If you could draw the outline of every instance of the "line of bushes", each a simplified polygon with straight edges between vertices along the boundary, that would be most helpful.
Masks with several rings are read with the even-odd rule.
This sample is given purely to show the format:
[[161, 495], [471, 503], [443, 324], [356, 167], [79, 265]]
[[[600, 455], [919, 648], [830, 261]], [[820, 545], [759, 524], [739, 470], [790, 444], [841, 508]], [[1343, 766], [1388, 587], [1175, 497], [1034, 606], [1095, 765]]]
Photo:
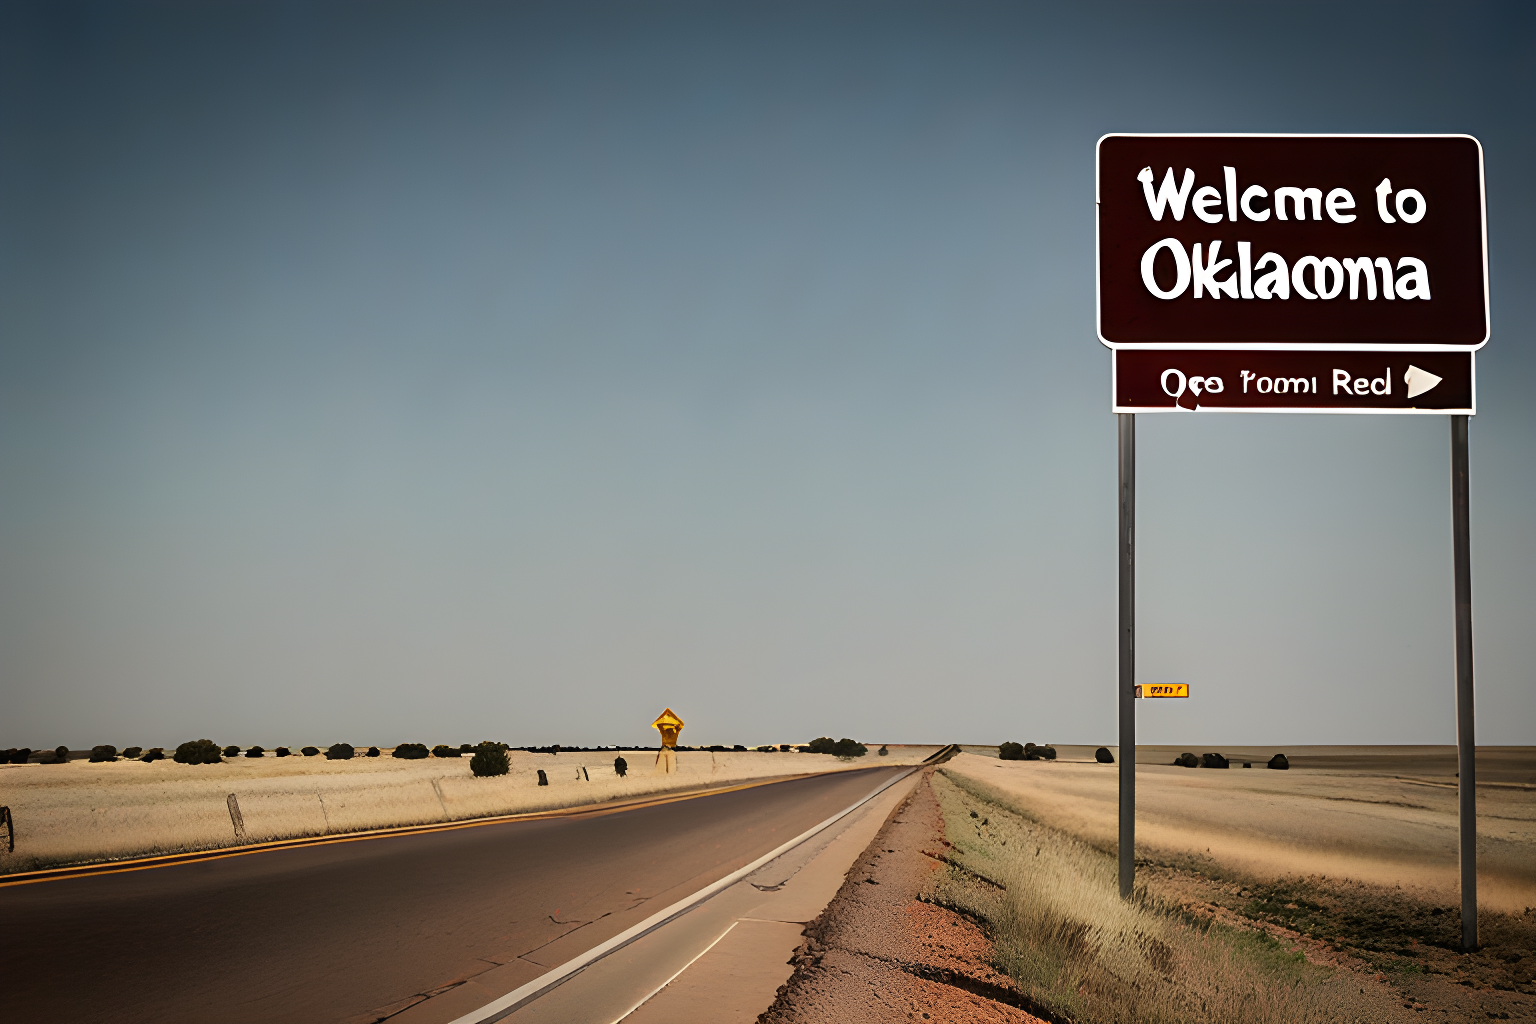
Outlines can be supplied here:
[[[65, 745], [60, 745], [52, 750], [36, 750], [28, 747], [0, 749], [0, 764], [28, 764], [34, 756], [39, 757], [39, 764], [57, 764], [66, 763], [69, 759], [69, 748]], [[94, 755], [91, 760], [99, 760]]]
[[[219, 745], [208, 739], [198, 739], [179, 744], [172, 755], [174, 762], [188, 764], [214, 764], [242, 756], [249, 759], [301, 755], [308, 757], [323, 755], [329, 760], [347, 760], [358, 756], [381, 757], [380, 747], [370, 746], [365, 753], [346, 743], [337, 743], [324, 750], [314, 746], [305, 746], [296, 751], [284, 746], [269, 749], [257, 744], [243, 750], [237, 745]], [[392, 757], [406, 759], [471, 757], [472, 762], [488, 745], [498, 752], [481, 760], [481, 766], [495, 768], [511, 749], [550, 754], [584, 752], [657, 749], [653, 747], [623, 746], [585, 748], [560, 746], [513, 748], [504, 743], [484, 741], [476, 746], [465, 742], [457, 746], [438, 744], [430, 748], [420, 743], [401, 743], [392, 750]], [[808, 744], [797, 747], [790, 744], [758, 746], [756, 750], [762, 752], [785, 752], [797, 749], [802, 752], [829, 754], [845, 759], [867, 755], [868, 747], [849, 738], [819, 737]], [[119, 750], [112, 744], [101, 744], [90, 749], [89, 761], [99, 763], [127, 759], [149, 762], [166, 759], [165, 748], [132, 746]], [[38, 754], [30, 748], [0, 749], [0, 763], [23, 764]], [[679, 751], [746, 752], [750, 749], [742, 744], [727, 746], [718, 744], [705, 747], [678, 746]], [[69, 758], [68, 746], [60, 745], [55, 751], [45, 753], [40, 762], [50, 764], [65, 763]], [[499, 775], [506, 771], [476, 771], [473, 762], [470, 769], [478, 775]]]
[[[1193, 752], [1184, 752], [1172, 762], [1176, 766], [1195, 768], [1220, 769], [1230, 769], [1230, 761], [1219, 752], [1209, 752], [1197, 757]], [[1282, 753], [1276, 753], [1266, 764], [1267, 768], [1277, 770], [1289, 770], [1288, 758]], [[1252, 762], [1243, 762], [1243, 768], [1251, 767]]]

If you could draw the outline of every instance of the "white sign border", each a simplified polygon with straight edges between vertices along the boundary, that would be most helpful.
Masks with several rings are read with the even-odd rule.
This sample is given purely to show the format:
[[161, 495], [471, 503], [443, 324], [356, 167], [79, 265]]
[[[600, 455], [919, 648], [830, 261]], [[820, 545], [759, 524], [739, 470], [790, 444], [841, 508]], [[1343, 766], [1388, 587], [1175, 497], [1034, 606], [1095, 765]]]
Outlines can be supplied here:
[[[1100, 343], [1112, 350], [1151, 350], [1166, 349], [1224, 351], [1268, 350], [1303, 351], [1424, 352], [1475, 352], [1483, 348], [1491, 338], [1491, 318], [1486, 201], [1486, 177], [1483, 146], [1475, 136], [1462, 133], [1312, 133], [1112, 132], [1100, 136], [1095, 145], [1095, 330]], [[1103, 141], [1112, 138], [1343, 138], [1468, 139], [1476, 145], [1478, 154], [1485, 337], [1475, 345], [1368, 343], [1203, 342], [1181, 343], [1174, 342], [1116, 343], [1104, 338], [1102, 330], [1101, 262], [1099, 216], [1101, 207], [1100, 184], [1101, 180], [1100, 153]]]

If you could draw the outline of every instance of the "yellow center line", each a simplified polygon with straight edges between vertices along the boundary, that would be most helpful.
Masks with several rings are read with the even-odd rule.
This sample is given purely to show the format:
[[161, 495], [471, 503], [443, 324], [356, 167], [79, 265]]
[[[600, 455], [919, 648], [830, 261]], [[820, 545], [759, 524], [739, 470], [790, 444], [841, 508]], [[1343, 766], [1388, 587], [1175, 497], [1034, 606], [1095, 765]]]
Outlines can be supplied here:
[[701, 797], [729, 793], [781, 782], [824, 775], [842, 774], [847, 770], [775, 776], [723, 787], [695, 790], [621, 802], [585, 805], [440, 823], [367, 830], [343, 835], [274, 840], [238, 848], [188, 852], [119, 861], [108, 864], [69, 866], [16, 873], [0, 878], [0, 887], [12, 886], [160, 868], [282, 850], [456, 830], [495, 824], [581, 815], [597, 816], [650, 807]]

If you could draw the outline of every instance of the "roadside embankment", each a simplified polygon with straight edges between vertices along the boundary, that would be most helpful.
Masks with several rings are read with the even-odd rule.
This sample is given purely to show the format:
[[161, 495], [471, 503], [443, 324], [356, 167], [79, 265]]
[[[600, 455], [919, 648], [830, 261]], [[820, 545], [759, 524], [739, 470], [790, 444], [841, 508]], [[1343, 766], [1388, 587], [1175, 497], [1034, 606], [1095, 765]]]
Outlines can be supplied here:
[[[0, 804], [10, 806], [15, 824], [15, 851], [8, 854], [0, 844], [0, 874], [51, 867], [231, 847], [267, 841], [457, 821], [604, 803], [775, 777], [920, 762], [938, 746], [891, 746], [889, 756], [868, 755], [846, 760], [824, 755], [797, 753], [682, 751], [675, 772], [663, 773], [655, 766], [656, 751], [565, 752], [554, 755], [511, 750], [508, 775], [481, 779], [470, 774], [469, 757], [398, 759], [388, 756], [329, 761], [319, 757], [229, 758], [218, 764], [186, 765], [171, 761], [0, 765]], [[628, 761], [628, 777], [618, 777], [613, 766], [617, 755]], [[538, 784], [541, 769], [549, 784]]]

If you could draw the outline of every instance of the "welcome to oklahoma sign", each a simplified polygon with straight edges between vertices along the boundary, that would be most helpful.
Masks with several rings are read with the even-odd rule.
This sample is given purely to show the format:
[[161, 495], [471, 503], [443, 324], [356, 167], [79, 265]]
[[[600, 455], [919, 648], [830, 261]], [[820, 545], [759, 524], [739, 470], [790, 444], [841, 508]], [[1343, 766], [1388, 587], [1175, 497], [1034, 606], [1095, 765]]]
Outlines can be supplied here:
[[1098, 146], [1098, 333], [1114, 352], [1116, 412], [1197, 410], [1275, 412], [1472, 413], [1475, 409], [1474, 353], [1488, 341], [1489, 321], [1482, 151], [1470, 136], [1106, 135]]

